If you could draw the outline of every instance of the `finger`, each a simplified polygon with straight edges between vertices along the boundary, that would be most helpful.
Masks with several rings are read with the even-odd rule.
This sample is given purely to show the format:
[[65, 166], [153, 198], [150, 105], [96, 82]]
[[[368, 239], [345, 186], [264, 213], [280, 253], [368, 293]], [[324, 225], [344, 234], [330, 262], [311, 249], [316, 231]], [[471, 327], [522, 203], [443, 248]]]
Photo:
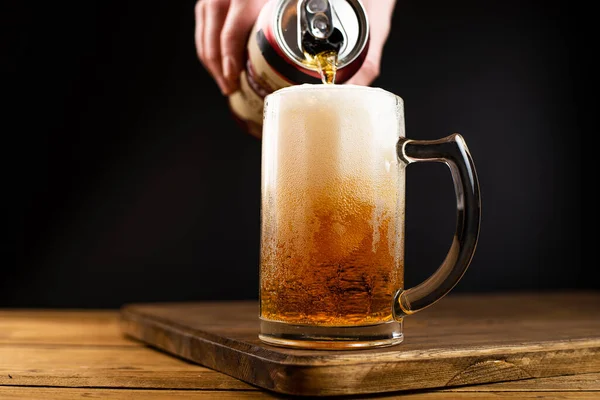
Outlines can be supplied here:
[[375, 79], [379, 76], [383, 47], [388, 35], [389, 29], [384, 26], [380, 26], [379, 28], [373, 29], [369, 46], [365, 60], [355, 75], [346, 82], [348, 84], [361, 85], [368, 86], [372, 84]]
[[223, 76], [221, 60], [220, 35], [227, 13], [229, 5], [229, 0], [201, 0], [206, 3], [205, 6], [203, 24], [204, 25], [202, 50], [203, 54], [202, 60], [205, 66], [215, 80], [223, 94], [227, 94], [229, 90], [227, 82]]
[[195, 44], [198, 58], [201, 60], [203, 59], [203, 44], [204, 22], [205, 2], [202, 0], [198, 0], [195, 7]]
[[345, 84], [357, 85], [364, 86], [368, 86], [372, 84], [375, 79], [379, 76], [379, 67], [378, 62], [373, 61], [367, 58], [359, 70], [352, 78], [345, 82]]
[[371, 25], [369, 47], [365, 61], [357, 73], [349, 80], [345, 83], [351, 84], [368, 86], [372, 84], [379, 75], [380, 71], [383, 51], [390, 32], [392, 16], [394, 10], [395, 0], [370, 0], [364, 2], [365, 7], [371, 21], [376, 21], [379, 23]]
[[248, 36], [264, 3], [264, 0], [231, 0], [230, 9], [224, 24], [220, 39], [221, 43], [222, 59], [222, 67], [224, 75], [232, 91], [237, 90], [239, 75], [243, 67], [244, 62], [243, 58]]

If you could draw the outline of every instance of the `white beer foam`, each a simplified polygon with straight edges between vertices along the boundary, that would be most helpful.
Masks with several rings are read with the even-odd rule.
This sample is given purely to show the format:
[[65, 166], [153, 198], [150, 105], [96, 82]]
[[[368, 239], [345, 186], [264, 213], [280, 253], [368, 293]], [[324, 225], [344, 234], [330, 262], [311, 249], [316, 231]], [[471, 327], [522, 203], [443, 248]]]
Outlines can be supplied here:
[[[263, 158], [268, 151], [270, 163], [263, 163], [263, 201], [270, 204], [271, 215], [264, 215], [268, 224], [277, 228], [280, 236], [290, 237], [300, 254], [310, 247], [310, 232], [318, 231], [318, 225], [322, 223], [324, 210], [330, 210], [334, 228], [340, 239], [334, 241], [341, 257], [351, 253], [366, 235], [372, 236], [373, 252], [380, 241], [398, 245], [397, 241], [379, 237], [379, 225], [385, 220], [403, 219], [404, 181], [397, 158], [396, 145], [399, 137], [404, 135], [403, 100], [383, 89], [348, 85], [305, 84], [282, 89], [268, 96], [263, 129]], [[398, 231], [390, 232], [393, 236], [402, 235], [403, 227], [398, 223]], [[365, 222], [364, 231], [357, 224], [356, 217]], [[370, 215], [364, 215], [365, 205], [372, 210]], [[390, 248], [390, 252], [399, 250]]]
[[374, 185], [382, 189], [390, 185], [389, 169], [397, 167], [396, 143], [399, 137], [404, 135], [403, 104], [400, 98], [382, 89], [349, 85], [304, 84], [282, 89], [267, 98], [277, 104], [277, 109], [271, 109], [271, 115], [265, 115], [265, 136], [270, 136], [268, 130], [278, 130], [278, 143], [279, 167], [287, 178], [283, 185], [303, 182], [315, 188], [335, 187], [339, 185], [342, 190], [345, 183], [363, 181], [364, 187], [353, 185], [352, 190], [360, 190], [356, 195], [372, 202]]

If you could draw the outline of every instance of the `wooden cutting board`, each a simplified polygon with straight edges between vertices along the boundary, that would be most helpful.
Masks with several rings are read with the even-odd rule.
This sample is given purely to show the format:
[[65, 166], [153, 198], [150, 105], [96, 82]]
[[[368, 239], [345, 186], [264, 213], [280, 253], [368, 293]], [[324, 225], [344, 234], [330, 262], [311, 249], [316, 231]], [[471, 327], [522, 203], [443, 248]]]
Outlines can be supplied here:
[[600, 291], [583, 293], [450, 295], [426, 310], [405, 319], [403, 344], [381, 349], [338, 351], [315, 351], [281, 348], [263, 344], [258, 338], [258, 306], [256, 302], [129, 304], [121, 308], [122, 330], [124, 334], [172, 354], [206, 366], [262, 388], [285, 394], [322, 396], [378, 393], [412, 389], [438, 388], [594, 372], [600, 372]]

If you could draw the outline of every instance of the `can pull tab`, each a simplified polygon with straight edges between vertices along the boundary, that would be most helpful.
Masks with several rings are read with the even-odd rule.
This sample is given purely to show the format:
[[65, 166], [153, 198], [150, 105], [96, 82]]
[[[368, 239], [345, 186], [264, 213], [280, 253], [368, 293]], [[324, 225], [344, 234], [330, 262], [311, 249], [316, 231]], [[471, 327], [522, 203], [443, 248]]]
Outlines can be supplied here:
[[310, 34], [317, 39], [327, 39], [331, 34], [333, 30], [332, 12], [329, 0], [303, 0], [302, 15], [301, 19], [305, 21], [306, 25], [306, 30], [310, 31]]
[[298, 0], [298, 16], [299, 30], [300, 48], [313, 55], [323, 51], [332, 50], [339, 51], [343, 43], [343, 34], [334, 26], [333, 15], [333, 10], [329, 0]]

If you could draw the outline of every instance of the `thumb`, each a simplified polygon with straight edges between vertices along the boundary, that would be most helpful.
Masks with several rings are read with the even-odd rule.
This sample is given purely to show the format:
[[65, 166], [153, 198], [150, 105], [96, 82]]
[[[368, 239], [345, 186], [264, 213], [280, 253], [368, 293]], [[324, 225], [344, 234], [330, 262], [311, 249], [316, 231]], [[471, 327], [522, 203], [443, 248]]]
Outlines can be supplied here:
[[237, 89], [237, 82], [244, 63], [244, 52], [247, 42], [248, 35], [254, 24], [265, 0], [232, 0], [229, 11], [224, 24], [221, 35], [222, 66], [224, 76], [233, 88]]

